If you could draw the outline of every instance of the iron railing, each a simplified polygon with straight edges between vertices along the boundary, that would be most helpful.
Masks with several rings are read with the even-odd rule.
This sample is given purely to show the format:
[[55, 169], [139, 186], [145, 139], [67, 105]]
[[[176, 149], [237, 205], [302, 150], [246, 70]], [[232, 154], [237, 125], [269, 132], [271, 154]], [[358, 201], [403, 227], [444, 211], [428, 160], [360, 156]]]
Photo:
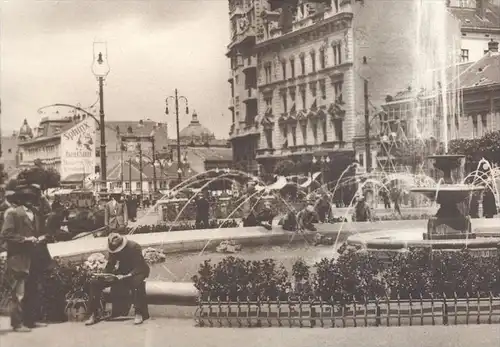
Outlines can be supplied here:
[[195, 320], [200, 327], [261, 327], [265, 326], [292, 327], [352, 327], [436, 325], [483, 324], [500, 324], [500, 297], [491, 294], [487, 296], [467, 296], [463, 298], [455, 296], [448, 298], [444, 296], [440, 298], [429, 298], [391, 299], [387, 297], [382, 300], [368, 300], [341, 305], [332, 299], [328, 301], [311, 299], [307, 300], [291, 299], [285, 301], [275, 300], [240, 300], [236, 301], [208, 300], [200, 302], [195, 314]]

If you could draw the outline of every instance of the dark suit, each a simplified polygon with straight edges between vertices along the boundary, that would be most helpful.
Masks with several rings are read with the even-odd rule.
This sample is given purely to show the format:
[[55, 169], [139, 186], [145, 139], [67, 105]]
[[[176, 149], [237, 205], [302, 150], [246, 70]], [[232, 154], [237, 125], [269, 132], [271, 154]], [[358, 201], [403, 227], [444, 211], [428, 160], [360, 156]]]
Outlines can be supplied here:
[[131, 276], [119, 281], [115, 281], [106, 283], [98, 279], [91, 282], [91, 289], [89, 307], [92, 314], [96, 315], [100, 305], [100, 301], [102, 290], [107, 287], [112, 287], [112, 293], [115, 286], [127, 289], [128, 291], [132, 290], [136, 314], [140, 314], [145, 318], [149, 317], [146, 299], [145, 287], [142, 284], [149, 275], [150, 269], [142, 254], [142, 249], [140, 245], [133, 241], [127, 240], [127, 244], [122, 251], [115, 253], [110, 253], [107, 265], [104, 272], [122, 275], [126, 275], [130, 274]]
[[35, 226], [39, 225], [37, 214], [33, 214], [33, 220], [30, 219], [23, 206], [11, 207], [5, 211], [1, 234], [2, 238], [7, 244], [7, 268], [12, 273], [13, 281], [11, 296], [11, 326], [16, 327], [24, 324], [28, 326], [33, 324], [33, 316], [32, 318], [33, 307], [36, 301], [36, 288], [31, 285], [33, 282], [30, 277], [30, 273], [32, 270], [32, 257], [35, 247], [33, 243], [24, 241], [28, 237], [39, 237]]
[[126, 204], [122, 202], [118, 202], [114, 200], [112, 200], [105, 204], [105, 224], [109, 229], [114, 231], [118, 231], [125, 228], [128, 220], [128, 216]]

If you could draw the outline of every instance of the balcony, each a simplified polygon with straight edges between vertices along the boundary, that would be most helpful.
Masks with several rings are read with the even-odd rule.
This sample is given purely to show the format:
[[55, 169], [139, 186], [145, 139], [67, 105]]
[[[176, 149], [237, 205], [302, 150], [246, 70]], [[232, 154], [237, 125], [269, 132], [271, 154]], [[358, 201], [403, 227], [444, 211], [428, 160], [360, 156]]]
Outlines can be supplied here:
[[246, 103], [247, 103], [251, 101], [256, 101], [257, 99], [257, 92], [256, 88], [250, 88], [245, 91], [243, 102]]
[[229, 100], [229, 104], [228, 108], [231, 110], [233, 110], [235, 106], [235, 104], [234, 97], [230, 97]]
[[243, 72], [246, 73], [251, 72], [253, 69], [256, 73], [257, 65], [257, 59], [253, 57], [249, 57], [245, 59], [244, 60]]

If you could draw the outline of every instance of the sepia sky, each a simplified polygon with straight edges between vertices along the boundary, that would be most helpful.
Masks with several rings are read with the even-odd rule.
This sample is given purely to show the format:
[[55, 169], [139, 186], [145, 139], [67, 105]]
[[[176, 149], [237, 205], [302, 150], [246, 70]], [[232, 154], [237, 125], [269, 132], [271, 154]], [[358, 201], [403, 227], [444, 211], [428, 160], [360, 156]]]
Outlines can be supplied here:
[[[190, 111], [195, 109], [201, 122], [212, 130], [217, 137], [227, 137], [231, 118], [228, 109], [229, 86], [227, 82], [228, 62], [224, 54], [229, 40], [229, 32], [227, 0], [1, 0], [0, 28], [1, 70], [2, 130], [4, 134], [20, 127], [23, 119], [27, 118], [31, 126], [36, 125], [41, 116], [36, 112], [39, 107], [55, 103], [81, 104], [83, 108], [97, 101], [97, 82], [91, 70], [94, 41], [108, 41], [108, 58], [111, 69], [105, 84], [105, 112], [108, 120], [150, 119], [169, 123], [169, 134], [175, 135], [175, 117], [165, 117], [165, 97], [174, 93], [174, 88], [189, 99]], [[189, 124], [190, 118], [181, 112], [181, 127]]]

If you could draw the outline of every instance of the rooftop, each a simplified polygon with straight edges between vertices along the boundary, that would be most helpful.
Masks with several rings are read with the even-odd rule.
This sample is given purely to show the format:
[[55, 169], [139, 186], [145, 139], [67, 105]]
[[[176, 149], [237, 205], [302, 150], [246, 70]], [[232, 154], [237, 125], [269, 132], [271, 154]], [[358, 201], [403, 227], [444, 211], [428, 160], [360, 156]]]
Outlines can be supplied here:
[[480, 29], [478, 28], [487, 29], [498, 29], [500, 32], [500, 7], [488, 2], [485, 2], [484, 14], [484, 18], [481, 18], [478, 14], [478, 10], [475, 8], [453, 7], [449, 8], [451, 14], [459, 20], [463, 29]]
[[462, 89], [495, 84], [500, 84], [500, 53], [490, 51], [482, 58], [470, 66], [460, 77], [460, 86]]

